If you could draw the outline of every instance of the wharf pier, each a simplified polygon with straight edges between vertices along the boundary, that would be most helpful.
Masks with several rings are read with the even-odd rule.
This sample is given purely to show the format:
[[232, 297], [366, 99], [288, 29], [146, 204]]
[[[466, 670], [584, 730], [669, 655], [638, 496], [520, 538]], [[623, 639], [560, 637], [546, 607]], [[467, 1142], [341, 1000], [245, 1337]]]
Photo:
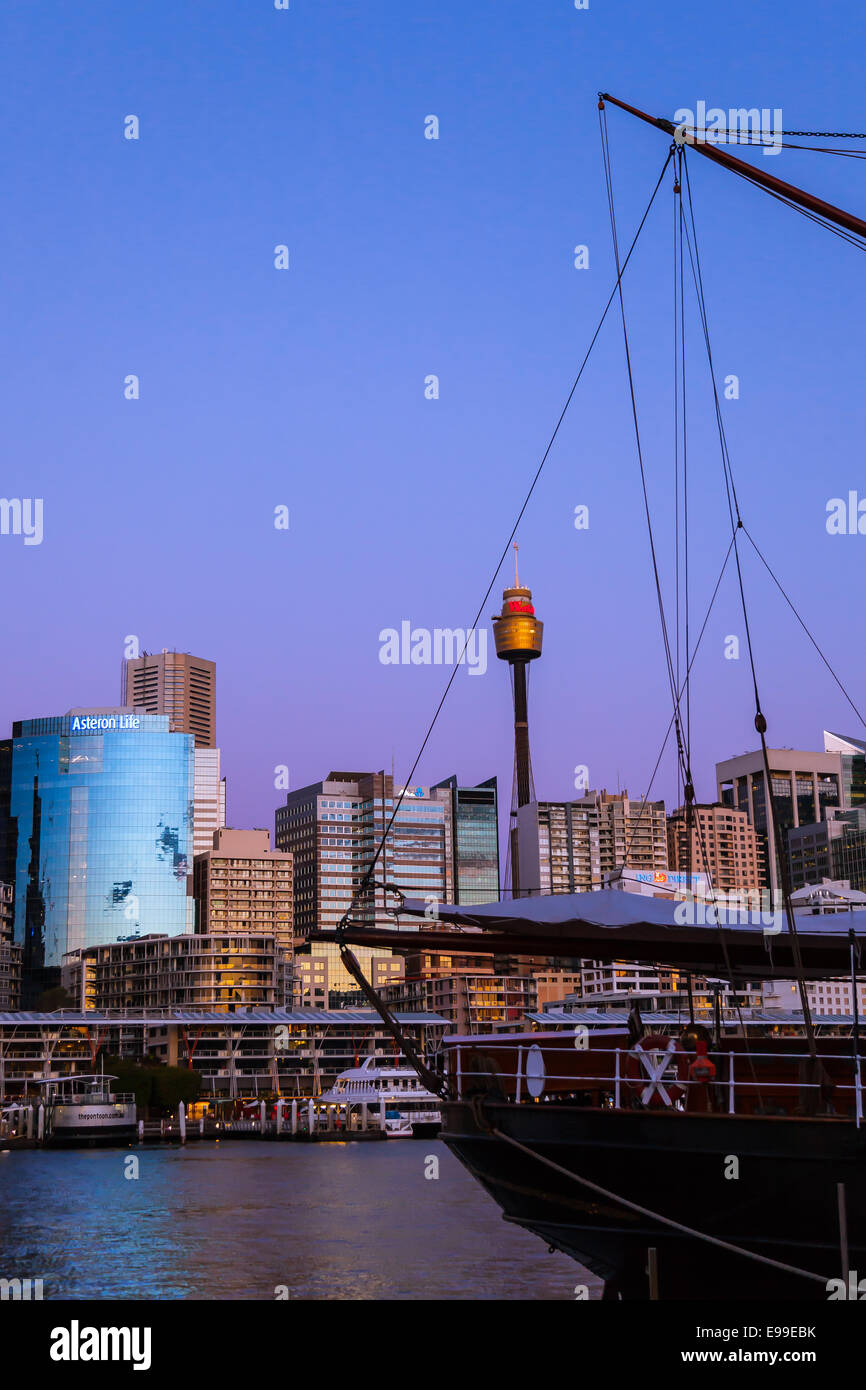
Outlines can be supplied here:
[[[188, 1119], [181, 1101], [177, 1114], [169, 1118], [136, 1120], [136, 1135], [119, 1140], [123, 1147], [151, 1144], [181, 1144], [206, 1141], [261, 1140], [270, 1142], [329, 1143], [381, 1142], [388, 1138], [384, 1108], [362, 1106], [347, 1115], [343, 1108], [333, 1105], [317, 1105], [316, 1100], [262, 1102], [255, 1115], [220, 1118], [211, 1115]], [[15, 1120], [0, 1126], [0, 1151], [42, 1147], [52, 1143], [52, 1134], [41, 1113], [41, 1107], [22, 1105], [16, 1108]], [[92, 1140], [82, 1136], [81, 1144], [110, 1142], [111, 1136], [104, 1132]]]
[[376, 1142], [386, 1140], [386, 1132], [377, 1129], [349, 1130], [337, 1128], [305, 1129], [298, 1129], [294, 1134], [287, 1128], [278, 1133], [274, 1122], [267, 1122], [263, 1131], [257, 1121], [189, 1123], [183, 1135], [177, 1121], [141, 1121], [139, 1128], [138, 1142], [142, 1144], [161, 1143], [179, 1143], [203, 1141], [262, 1140], [281, 1143], [288, 1142], [312, 1143], [331, 1142]]

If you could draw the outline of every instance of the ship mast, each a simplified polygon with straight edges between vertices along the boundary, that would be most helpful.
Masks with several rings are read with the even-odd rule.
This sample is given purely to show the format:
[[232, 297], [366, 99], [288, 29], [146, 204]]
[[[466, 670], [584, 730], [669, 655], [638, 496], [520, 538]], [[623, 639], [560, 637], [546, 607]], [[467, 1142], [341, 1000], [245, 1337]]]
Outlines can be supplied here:
[[662, 117], [654, 117], [605, 93], [599, 93], [599, 103], [608, 102], [672, 136], [677, 144], [686, 143], [698, 153], [740, 175], [770, 192], [793, 203], [811, 214], [825, 219], [866, 240], [866, 221], [770, 174], [757, 166], [736, 157], [712, 144], [687, 135], [671, 121]]
[[[754, 165], [739, 159], [701, 138], [702, 132], [689, 132], [685, 125], [677, 126], [666, 118], [654, 117], [606, 93], [599, 93], [599, 111], [604, 113], [606, 101], [672, 136], [682, 162], [684, 144], [807, 214], [866, 240], [866, 221], [768, 173]], [[812, 1079], [815, 1085], [820, 1082], [820, 1069], [796, 923], [791, 897], [790, 873], [782, 841], [780, 819], [772, 781], [772, 775], [766, 738], [767, 722], [761, 707], [753, 656], [748, 616], [737, 547], [738, 532], [744, 526], [734, 494], [736, 515], [732, 517], [734, 550], [754, 685], [755, 703], [755, 728], [760, 738], [772, 833], [770, 851], [776, 858], [788, 931], [810, 1056], [815, 1074]], [[675, 191], [680, 192], [680, 180], [677, 176]], [[687, 790], [687, 802], [692, 789], [690, 785]], [[675, 718], [679, 699], [675, 698]]]

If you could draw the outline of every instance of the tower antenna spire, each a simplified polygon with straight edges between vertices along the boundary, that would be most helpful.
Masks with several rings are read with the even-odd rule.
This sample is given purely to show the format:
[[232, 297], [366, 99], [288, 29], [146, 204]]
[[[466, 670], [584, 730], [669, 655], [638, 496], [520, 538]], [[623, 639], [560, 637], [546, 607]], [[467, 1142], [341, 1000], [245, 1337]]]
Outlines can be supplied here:
[[518, 565], [518, 551], [519, 547], [517, 542], [513, 542], [515, 574], [515, 588], [519, 588]]

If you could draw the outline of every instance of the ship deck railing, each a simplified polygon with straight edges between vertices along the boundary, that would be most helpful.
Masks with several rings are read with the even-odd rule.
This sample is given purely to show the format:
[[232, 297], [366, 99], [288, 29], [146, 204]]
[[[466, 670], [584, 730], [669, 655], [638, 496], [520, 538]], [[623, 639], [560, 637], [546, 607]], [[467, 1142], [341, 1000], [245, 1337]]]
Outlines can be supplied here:
[[[711, 1081], [680, 1075], [683, 1065], [693, 1063], [699, 1054], [682, 1049], [669, 1054], [661, 1047], [639, 1051], [635, 1046], [584, 1048], [577, 1037], [569, 1046], [495, 1040], [480, 1034], [474, 1041], [446, 1042], [446, 1059], [458, 1101], [483, 1091], [499, 1090], [506, 1100], [523, 1105], [595, 1093], [597, 1108], [632, 1109], [637, 1092], [650, 1092], [649, 1098], [659, 1097], [661, 1090], [682, 1092], [682, 1098], [670, 1102], [671, 1108], [689, 1110], [689, 1092], [699, 1095], [711, 1087], [717, 1102], [710, 1107], [717, 1113], [779, 1113], [766, 1107], [768, 1097], [782, 1102], [789, 1115], [804, 1092], [816, 1092], [830, 1098], [829, 1115], [853, 1118], [859, 1128], [864, 1116], [861, 1056], [852, 1051], [817, 1054], [825, 1075], [816, 1081], [807, 1080], [803, 1069], [813, 1060], [809, 1052], [743, 1050], [739, 1053], [724, 1047], [708, 1047], [707, 1057], [717, 1069]], [[548, 1060], [556, 1053], [574, 1058], [610, 1059], [608, 1069], [547, 1071]], [[517, 1054], [512, 1069], [486, 1066], [474, 1070], [470, 1059], [499, 1050]], [[850, 1111], [841, 1114], [833, 1108], [832, 1101], [848, 1103]], [[669, 1056], [661, 1071], [648, 1059]], [[785, 1069], [802, 1073], [786, 1080]]]

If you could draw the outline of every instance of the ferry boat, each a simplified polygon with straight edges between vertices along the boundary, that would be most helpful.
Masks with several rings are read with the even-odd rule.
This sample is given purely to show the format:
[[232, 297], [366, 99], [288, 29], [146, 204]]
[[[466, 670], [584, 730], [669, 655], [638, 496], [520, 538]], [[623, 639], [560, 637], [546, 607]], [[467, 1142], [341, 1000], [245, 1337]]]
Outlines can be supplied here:
[[125, 1145], [137, 1137], [137, 1109], [133, 1093], [113, 1093], [108, 1083], [118, 1078], [105, 1074], [77, 1074], [66, 1077], [53, 1077], [36, 1083], [42, 1090], [42, 1102], [45, 1107], [44, 1133], [45, 1143], [50, 1146], [110, 1144]]
[[365, 1105], [378, 1115], [384, 1102], [384, 1129], [387, 1138], [434, 1138], [442, 1124], [439, 1098], [424, 1087], [413, 1067], [383, 1064], [377, 1057], [367, 1057], [360, 1066], [346, 1070], [337, 1077], [333, 1087], [319, 1098], [318, 1104], [345, 1107], [347, 1129], [351, 1109]]

